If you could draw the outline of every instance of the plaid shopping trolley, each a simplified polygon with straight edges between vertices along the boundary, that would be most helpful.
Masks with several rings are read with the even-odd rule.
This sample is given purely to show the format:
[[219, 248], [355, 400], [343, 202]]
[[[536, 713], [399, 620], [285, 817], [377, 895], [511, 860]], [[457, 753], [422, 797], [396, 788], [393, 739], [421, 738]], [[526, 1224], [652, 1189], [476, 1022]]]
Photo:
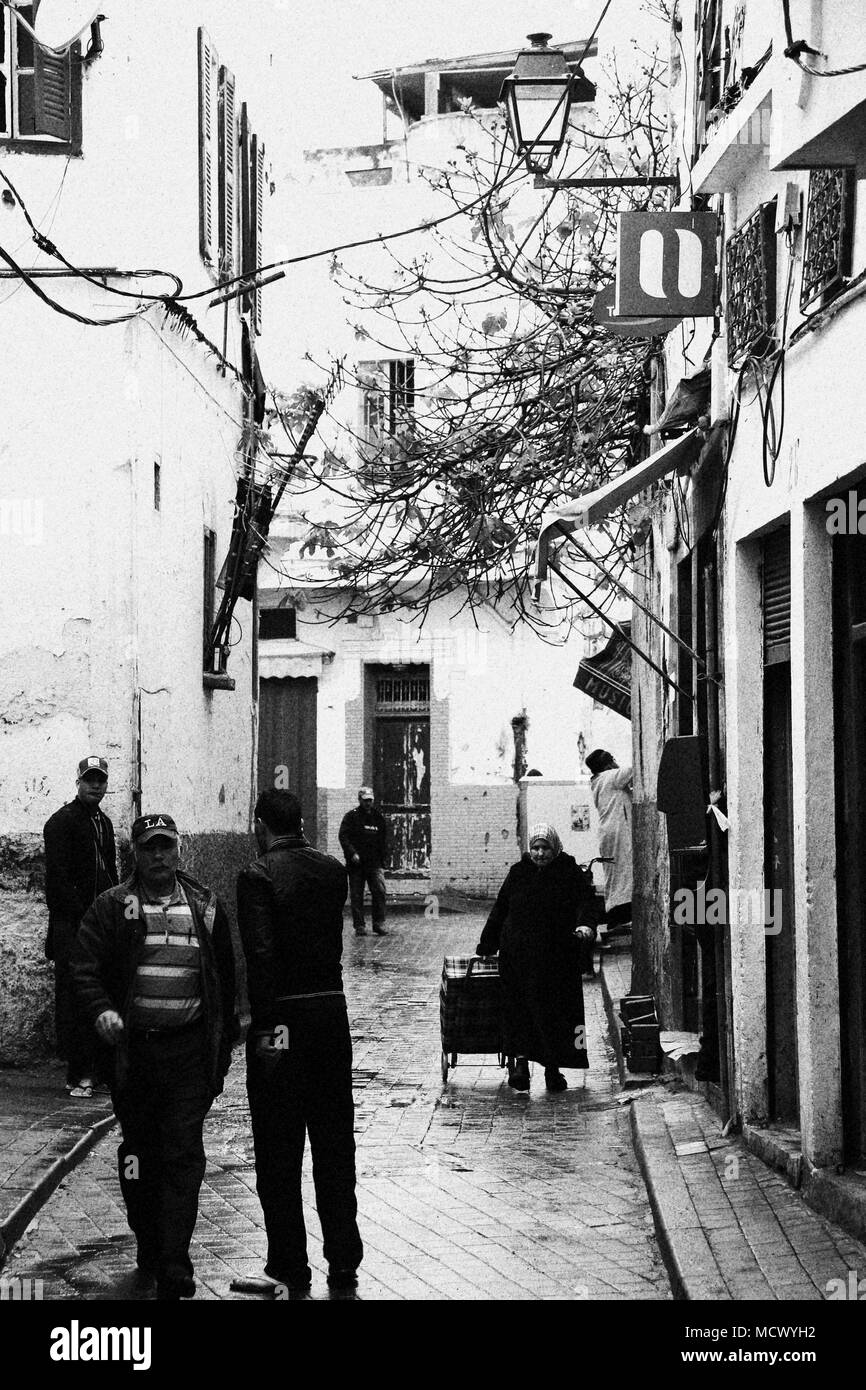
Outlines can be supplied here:
[[456, 1066], [459, 1053], [494, 1053], [498, 1055], [500, 1066], [505, 1066], [501, 985], [498, 957], [463, 956], [453, 955], [444, 957], [440, 993], [441, 1055], [442, 1081], [447, 1081], [449, 1067]]

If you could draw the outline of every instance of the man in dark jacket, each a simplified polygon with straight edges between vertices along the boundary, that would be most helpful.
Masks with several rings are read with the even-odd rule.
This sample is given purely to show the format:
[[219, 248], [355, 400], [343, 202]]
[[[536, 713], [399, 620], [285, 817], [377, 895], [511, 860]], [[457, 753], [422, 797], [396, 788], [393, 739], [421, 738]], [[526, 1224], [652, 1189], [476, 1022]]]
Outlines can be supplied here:
[[301, 1177], [306, 1132], [310, 1139], [317, 1206], [331, 1288], [353, 1289], [363, 1250], [356, 1219], [351, 1040], [342, 983], [342, 912], [347, 893], [346, 873], [339, 861], [312, 848], [303, 836], [301, 805], [289, 791], [271, 789], [261, 794], [255, 808], [255, 833], [261, 856], [238, 877], [238, 919], [246, 961], [251, 1020], [247, 1043], [247, 1084], [253, 1133], [258, 1191], [269, 1241], [265, 1275], [292, 1291], [303, 1291], [311, 1285], [302, 1202]]
[[98, 895], [118, 883], [113, 824], [99, 807], [108, 786], [108, 762], [97, 754], [82, 758], [77, 770], [77, 796], [50, 817], [43, 829], [46, 871], [46, 897], [50, 917], [44, 953], [55, 964], [55, 1021], [58, 1053], [67, 1063], [67, 1089], [73, 1097], [88, 1098], [97, 1079], [97, 1040], [93, 1030], [77, 1007], [70, 971], [70, 956], [82, 917]]
[[197, 1217], [199, 1190], [206, 1170], [202, 1126], [215, 1096], [221, 1092], [236, 1034], [234, 961], [227, 917], [215, 894], [179, 869], [179, 836], [171, 815], [140, 816], [131, 827], [136, 869], [127, 881], [101, 895], [84, 916], [72, 955], [72, 974], [80, 1005], [101, 1039], [116, 1050], [112, 1099], [123, 1132], [118, 1154], [119, 1179], [131, 1228], [137, 1237], [137, 1266], [141, 1281], [157, 1280], [157, 1298], [171, 1301], [195, 1295], [189, 1248]]
[[345, 855], [349, 877], [350, 897], [354, 929], [357, 935], [366, 934], [364, 915], [364, 885], [370, 885], [372, 926], [374, 934], [385, 935], [386, 890], [383, 868], [387, 846], [387, 829], [385, 817], [374, 805], [374, 794], [371, 787], [360, 787], [358, 795], [359, 805], [344, 816], [339, 829], [339, 840]]

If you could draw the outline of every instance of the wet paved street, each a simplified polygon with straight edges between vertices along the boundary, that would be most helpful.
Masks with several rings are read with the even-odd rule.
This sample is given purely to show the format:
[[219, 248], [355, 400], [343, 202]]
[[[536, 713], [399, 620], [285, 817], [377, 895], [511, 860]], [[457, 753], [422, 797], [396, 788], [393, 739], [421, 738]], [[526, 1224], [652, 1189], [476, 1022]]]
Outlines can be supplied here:
[[[616, 1104], [617, 1088], [599, 982], [585, 981], [590, 1073], [568, 1072], [569, 1091], [549, 1096], [537, 1066], [529, 1095], [510, 1091], [494, 1058], [463, 1057], [443, 1088], [439, 1068], [438, 988], [444, 952], [471, 952], [484, 919], [480, 914], [449, 914], [436, 921], [412, 914], [392, 920], [389, 936], [357, 938], [346, 928], [345, 975], [354, 1043], [359, 1219], [366, 1250], [357, 1297], [363, 1300], [670, 1299], [669, 1287], [656, 1244], [648, 1202], [631, 1147], [627, 1112]], [[54, 1194], [15, 1252], [14, 1274], [42, 1280], [46, 1299], [131, 1299], [140, 1297], [133, 1288], [134, 1242], [126, 1225], [114, 1169], [116, 1138], [113, 1130]], [[230, 1291], [231, 1280], [261, 1274], [265, 1242], [256, 1192], [241, 1053], [236, 1053], [225, 1090], [205, 1126], [208, 1165], [193, 1249], [199, 1300], [256, 1297]], [[307, 1155], [305, 1175], [314, 1299], [328, 1298]]]

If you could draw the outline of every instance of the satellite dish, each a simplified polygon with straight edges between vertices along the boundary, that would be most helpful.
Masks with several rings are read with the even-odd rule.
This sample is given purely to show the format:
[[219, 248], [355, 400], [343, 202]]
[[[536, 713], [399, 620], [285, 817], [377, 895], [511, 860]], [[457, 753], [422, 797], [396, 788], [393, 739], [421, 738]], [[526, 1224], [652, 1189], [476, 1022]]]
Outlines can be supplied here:
[[100, 13], [100, 7], [89, 0], [41, 0], [36, 13], [34, 28], [36, 39], [42, 47], [57, 52], [64, 52], [90, 27]]

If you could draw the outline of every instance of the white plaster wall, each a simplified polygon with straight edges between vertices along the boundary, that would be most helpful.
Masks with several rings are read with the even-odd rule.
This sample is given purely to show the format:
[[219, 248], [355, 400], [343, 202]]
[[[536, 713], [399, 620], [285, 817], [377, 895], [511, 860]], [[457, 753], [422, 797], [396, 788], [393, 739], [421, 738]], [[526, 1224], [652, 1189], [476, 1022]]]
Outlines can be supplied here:
[[[233, 510], [235, 426], [222, 412], [238, 415], [238, 392], [229, 379], [223, 381], [194, 344], [167, 337], [187, 372], [144, 325], [102, 331], [68, 324], [20, 294], [6, 306], [6, 324], [19, 349], [4, 372], [5, 430], [0, 498], [4, 582], [0, 606], [0, 745], [5, 775], [0, 783], [0, 826], [5, 831], [39, 831], [48, 814], [74, 794], [74, 765], [88, 751], [104, 752], [112, 766], [106, 808], [117, 824], [128, 825], [134, 776], [134, 700], [137, 687], [167, 692], [143, 697], [144, 802], [165, 804], [189, 830], [246, 829], [252, 756], [250, 605], [239, 602], [231, 669], [238, 690], [205, 694], [201, 682], [202, 531], [205, 524], [217, 532], [218, 564], [227, 548]], [[153, 507], [153, 462], [161, 461], [162, 502], [159, 513]], [[75, 290], [72, 302], [92, 313], [99, 291]], [[187, 371], [203, 380], [222, 408], [205, 399]], [[46, 316], [50, 318], [52, 357], [45, 359]], [[32, 383], [39, 381], [38, 410]]]

